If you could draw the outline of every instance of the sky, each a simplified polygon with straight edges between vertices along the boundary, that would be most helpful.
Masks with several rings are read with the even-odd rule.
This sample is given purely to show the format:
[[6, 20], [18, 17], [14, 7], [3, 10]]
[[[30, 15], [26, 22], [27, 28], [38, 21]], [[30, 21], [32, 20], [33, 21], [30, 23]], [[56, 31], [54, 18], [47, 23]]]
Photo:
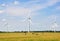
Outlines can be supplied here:
[[[29, 29], [29, 21], [30, 23], [30, 30], [33, 31], [39, 31], [52, 30], [60, 31], [60, 0], [0, 0], [0, 31], [8, 31], [6, 30], [11, 31], [28, 31]], [[30, 20], [28, 19], [30, 16], [31, 19]]]

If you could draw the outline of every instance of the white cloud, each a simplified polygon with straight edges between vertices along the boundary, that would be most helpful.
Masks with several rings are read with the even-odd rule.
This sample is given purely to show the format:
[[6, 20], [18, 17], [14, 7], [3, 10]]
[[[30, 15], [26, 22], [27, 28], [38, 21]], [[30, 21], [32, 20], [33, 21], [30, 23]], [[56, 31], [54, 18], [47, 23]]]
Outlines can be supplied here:
[[5, 7], [9, 6], [8, 5], [4, 3], [2, 4], [0, 4], [0, 6]]
[[[24, 5], [25, 6], [21, 7], [23, 5], [22, 3], [20, 4], [20, 2], [18, 1], [14, 1], [14, 4], [19, 6], [19, 7], [14, 7], [16, 6], [12, 7], [11, 8], [11, 4], [9, 8], [8, 6], [5, 10], [5, 13], [12, 15], [16, 15], [14, 16], [21, 15], [19, 16], [24, 15], [32, 14], [30, 13], [38, 10], [40, 10], [49, 6], [51, 6], [58, 2], [58, 0], [50, 0], [43, 4], [37, 3], [39, 4], [35, 3], [40, 1], [38, 0], [34, 0], [24, 3]], [[20, 7], [18, 4], [22, 5]], [[4, 7], [4, 4], [3, 5]], [[24, 8], [25, 7], [27, 8]], [[0, 10], [0, 12], [1, 12], [1, 11]]]
[[[18, 4], [20, 4], [18, 1], [14, 1], [14, 3], [13, 4], [11, 3], [7, 8], [5, 8], [5, 10], [0, 10], [0, 13], [3, 13], [3, 12], [6, 13], [12, 16], [25, 16], [25, 15], [28, 16], [28, 14], [33, 14], [31, 12], [36, 12], [37, 10], [40, 10], [49, 6], [51, 6], [55, 4], [58, 2], [58, 0], [49, 0], [49, 1], [47, 1], [46, 3], [42, 4], [39, 3], [37, 4], [37, 2], [39, 2], [40, 0], [33, 0], [32, 2], [31, 1], [25, 4], [25, 3], [23, 4], [21, 3], [21, 6], [18, 5]], [[34, 25], [32, 28], [35, 29], [35, 25], [36, 25], [36, 27], [39, 27], [40, 28], [40, 24], [42, 24], [42, 28], [45, 27], [46, 24], [49, 26], [50, 25], [50, 22], [53, 22], [56, 16], [54, 15], [49, 16], [49, 19], [47, 20], [47, 19], [45, 19], [44, 20], [37, 23], [37, 21], [35, 23], [34, 22], [31, 22], [31, 20], [30, 21], [31, 22], [31, 25]], [[27, 25], [26, 28], [28, 28], [28, 23], [26, 23], [26, 21], [23, 20], [22, 22], [21, 21], [13, 22], [16, 21], [13, 19], [13, 21], [12, 22], [9, 20], [10, 25], [12, 25], [13, 29], [19, 29], [17, 28], [17, 23], [19, 24], [18, 27], [23, 27], [24, 29], [25, 25]], [[2, 19], [2, 21], [6, 21], [6, 19]], [[53, 20], [53, 21], [50, 21], [48, 22], [48, 20]], [[11, 6], [11, 4], [14, 6]], [[22, 5], [25, 5], [22, 7]], [[34, 14], [37, 14], [37, 13], [34, 13]], [[57, 24], [54, 25], [57, 26]], [[26, 8], [24, 8], [25, 6]], [[10, 27], [10, 29], [12, 28]], [[39, 29], [39, 30], [41, 30]], [[4, 5], [3, 5], [4, 6]], [[16, 5], [17, 5], [17, 6]], [[5, 12], [4, 11], [5, 11]], [[27, 17], [28, 18], [28, 17]], [[36, 19], [35, 19], [36, 20]], [[34, 20], [33, 20], [34, 21]], [[24, 22], [23, 22], [24, 21]], [[23, 22], [23, 23], [22, 23]], [[33, 28], [34, 27], [34, 28]], [[19, 30], [20, 30], [20, 29]]]
[[14, 3], [12, 4], [18, 5], [19, 3], [19, 1], [14, 1]]
[[25, 16], [26, 15], [27, 16], [30, 12], [31, 14], [31, 10], [27, 8], [19, 7], [7, 7], [9, 8], [5, 9], [5, 13], [15, 16]]
[[3, 13], [5, 12], [2, 10], [0, 10], [0, 14]]
[[51, 6], [55, 5], [58, 1], [59, 3], [59, 0], [47, 0], [46, 2], [42, 3], [37, 3], [41, 1], [40, 0], [34, 0], [30, 1], [24, 4], [28, 4], [26, 6], [30, 8], [34, 11], [40, 10], [48, 7]]
[[2, 21], [6, 21], [6, 19], [2, 19]]
[[1, 6], [6, 6], [6, 4], [1, 4]]

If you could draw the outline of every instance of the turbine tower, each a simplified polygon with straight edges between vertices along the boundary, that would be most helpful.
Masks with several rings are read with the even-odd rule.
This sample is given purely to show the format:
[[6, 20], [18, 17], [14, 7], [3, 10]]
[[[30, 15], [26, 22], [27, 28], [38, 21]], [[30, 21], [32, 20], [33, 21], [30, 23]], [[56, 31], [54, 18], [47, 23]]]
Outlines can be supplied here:
[[56, 22], [56, 17], [57, 19], [56, 15], [53, 20], [52, 27], [53, 31], [56, 32], [56, 27], [58, 27], [57, 23]]
[[30, 25], [31, 17], [28, 18], [28, 23], [29, 27], [28, 30], [29, 28], [28, 32], [30, 32], [30, 28], [31, 24]]

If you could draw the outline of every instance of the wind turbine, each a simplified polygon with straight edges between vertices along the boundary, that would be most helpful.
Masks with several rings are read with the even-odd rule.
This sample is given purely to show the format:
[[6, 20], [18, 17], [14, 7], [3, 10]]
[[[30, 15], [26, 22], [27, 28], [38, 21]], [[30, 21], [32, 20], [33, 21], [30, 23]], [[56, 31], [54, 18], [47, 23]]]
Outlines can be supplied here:
[[54, 28], [58, 27], [57, 23], [55, 21], [52, 26], [53, 31], [56, 32], [56, 29]]
[[[22, 21], [27, 22], [28, 30], [28, 34], [31, 30], [31, 25], [32, 23], [31, 16], [27, 17], [24, 18], [27, 18]], [[26, 31], [26, 28], [25, 29]]]
[[56, 18], [58, 17], [55, 16], [52, 23], [52, 28], [55, 33], [56, 31], [56, 27], [58, 27], [57, 23], [56, 22]]
[[6, 19], [2, 19], [3, 25], [4, 23], [3, 27], [6, 27], [7, 25], [7, 33], [8, 31], [8, 22], [7, 24]]
[[30, 31], [31, 26], [30, 28], [31, 25], [31, 17], [28, 18], [29, 27], [29, 31], [27, 32], [31, 32]]

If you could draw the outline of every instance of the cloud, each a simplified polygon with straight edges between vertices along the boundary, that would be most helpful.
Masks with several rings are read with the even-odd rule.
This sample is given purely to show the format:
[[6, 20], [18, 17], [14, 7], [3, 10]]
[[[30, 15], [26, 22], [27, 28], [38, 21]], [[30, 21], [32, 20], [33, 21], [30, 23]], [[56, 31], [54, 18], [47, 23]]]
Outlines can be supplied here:
[[2, 10], [0, 10], [0, 14], [4, 13], [4, 11]]
[[13, 4], [18, 5], [19, 3], [19, 1], [14, 1]]
[[[51, 15], [51, 16], [48, 16], [48, 18], [42, 15], [42, 17], [40, 18], [40, 15], [37, 15], [37, 14], [42, 14], [42, 13], [37, 12], [38, 10], [41, 10], [50, 6], [52, 6], [55, 5], [57, 2], [60, 2], [58, 0], [47, 0], [47, 1], [45, 1], [44, 3], [42, 3], [43, 1], [41, 2], [41, 0], [31, 0], [32, 1], [24, 2], [23, 3], [19, 1], [15, 1], [12, 3], [12, 2], [11, 3], [9, 2], [8, 7], [5, 8], [4, 10], [0, 10], [0, 13], [3, 13], [4, 12], [4, 14], [6, 14], [7, 15], [8, 14], [8, 15], [11, 15], [11, 16], [7, 16], [3, 18], [9, 17], [7, 18], [7, 20], [6, 19], [2, 19], [2, 21], [5, 21], [8, 22], [8, 24], [10, 24], [11, 25], [11, 27], [9, 27], [10, 30], [12, 29], [13, 30], [15, 29], [15, 30], [18, 30], [19, 29], [19, 30], [24, 30], [24, 28], [26, 27], [26, 29], [28, 29], [28, 23], [26, 19], [24, 19], [24, 18], [27, 18], [25, 17], [23, 18], [23, 19], [20, 19], [20, 17], [19, 16], [22, 16], [23, 17], [23, 16], [28, 16], [29, 14], [34, 14], [35, 15], [36, 14], [37, 16], [32, 17], [32, 22], [31, 22], [31, 19], [30, 22], [31, 22], [31, 28], [33, 28], [33, 31], [34, 29], [39, 28], [37, 30], [39, 29], [40, 30], [41, 28], [43, 28], [42, 30], [44, 29], [45, 30], [44, 28], [48, 29], [49, 28], [49, 26], [52, 26], [50, 24], [55, 21], [55, 17], [57, 17], [56, 15]], [[14, 16], [18, 16], [19, 18], [18, 18], [19, 20], [17, 20], [17, 17]], [[4, 4], [2, 6], [6, 6], [6, 4], [5, 5]], [[54, 25], [57, 26], [57, 24]], [[12, 18], [11, 16], [13, 16]], [[34, 19], [34, 17], [36, 18]], [[43, 19], [42, 17], [44, 17]], [[24, 20], [26, 20], [25, 22]], [[34, 12], [32, 13], [32, 12]], [[14, 21], [16, 21], [14, 22]], [[37, 25], [35, 26], [35, 25]], [[46, 26], [46, 25], [48, 25]], [[41, 28], [40, 27], [41, 26]], [[11, 27], [13, 27], [11, 28]], [[21, 27], [23, 27], [21, 28]], [[41, 3], [40, 3], [41, 2]], [[44, 11], [43, 11], [44, 12]], [[5, 16], [5, 15], [4, 15]], [[13, 17], [14, 17], [14, 18]], [[27, 17], [28, 18], [28, 17]], [[39, 18], [38, 17], [39, 17]], [[38, 18], [38, 19], [37, 18]], [[41, 18], [42, 18], [42, 19]], [[37, 20], [36, 20], [37, 19]], [[17, 21], [16, 20], [17, 20]], [[22, 20], [23, 20], [23, 21]], [[2, 27], [3, 28], [3, 27]], [[12, 28], [13, 28], [13, 29]], [[19, 28], [20, 28], [20, 29]], [[59, 29], [59, 28], [58, 29]]]
[[2, 19], [3, 22], [7, 20], [6, 19]]
[[4, 3], [0, 5], [0, 6], [5, 7], [9, 6], [8, 5]]
[[58, 10], [60, 10], [60, 6], [59, 6], [55, 8]]
[[31, 14], [31, 10], [29, 8], [19, 7], [7, 7], [9, 8], [5, 9], [5, 13], [15, 16], [25, 16], [26, 15], [27, 16], [30, 12]]
[[[37, 10], [40, 10], [46, 8], [55, 4], [58, 2], [58, 0], [50, 0], [45, 2], [45, 3], [42, 4], [42, 3], [37, 3], [40, 2], [40, 0], [32, 0], [33, 1], [25, 2], [24, 4], [20, 3], [19, 1], [15, 1], [13, 2], [13, 8], [10, 3], [10, 6], [6, 7], [6, 9], [4, 11], [5, 11], [5, 13], [10, 14], [10, 15], [14, 15], [14, 16], [23, 16], [23, 15], [28, 15], [28, 14], [31, 14], [31, 12], [37, 12]], [[2, 4], [3, 6], [5, 6], [5, 4]], [[18, 4], [20, 4], [19, 6]], [[17, 6], [14, 5], [17, 5]], [[18, 7], [17, 7], [18, 6]]]
[[1, 4], [1, 6], [6, 6], [6, 4]]
[[44, 6], [49, 7], [47, 6], [52, 6], [58, 2], [58, 0], [50, 0], [46, 2]]
[[43, 2], [45, 3], [41, 3], [41, 1], [42, 0], [31, 0], [33, 1], [26, 2], [25, 5], [29, 8], [31, 8], [31, 10], [35, 11], [43, 9], [48, 7], [51, 6], [55, 5], [58, 1], [59, 3], [59, 0], [48, 0], [44, 1], [46, 2], [42, 1]]

